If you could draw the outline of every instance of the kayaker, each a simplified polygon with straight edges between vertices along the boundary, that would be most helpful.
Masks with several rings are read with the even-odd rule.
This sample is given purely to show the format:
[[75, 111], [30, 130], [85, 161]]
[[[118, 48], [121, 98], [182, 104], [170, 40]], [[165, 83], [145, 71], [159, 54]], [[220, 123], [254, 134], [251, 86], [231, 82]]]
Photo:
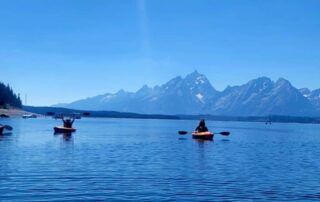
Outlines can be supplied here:
[[4, 127], [1, 123], [0, 125], [0, 135], [4, 134], [3, 133]]
[[207, 132], [208, 130], [208, 129], [205, 124], [205, 120], [203, 119], [201, 120], [200, 120], [199, 124], [195, 130], [195, 132]]
[[64, 117], [62, 117], [62, 120], [64, 124], [65, 129], [66, 128], [72, 128], [72, 125], [75, 119], [73, 117], [72, 119], [70, 118], [64, 119]]

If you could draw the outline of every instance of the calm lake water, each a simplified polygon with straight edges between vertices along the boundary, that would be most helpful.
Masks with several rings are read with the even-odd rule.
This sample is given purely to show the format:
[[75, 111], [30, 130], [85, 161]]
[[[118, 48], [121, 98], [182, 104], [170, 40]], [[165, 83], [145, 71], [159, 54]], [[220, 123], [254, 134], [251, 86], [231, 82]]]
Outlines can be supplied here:
[[75, 127], [79, 130], [71, 136], [53, 135], [53, 126], [60, 125], [61, 121], [48, 118], [44, 119], [0, 119], [1, 124], [8, 124], [14, 127], [12, 134], [6, 134], [0, 137], [0, 201], [124, 201], [128, 200], [137, 201], [296, 201], [313, 201], [320, 200], [320, 126], [309, 124], [283, 124], [275, 123], [269, 126], [262, 123], [220, 122], [207, 121], [208, 127], [214, 132], [231, 131], [230, 137], [216, 135], [213, 141], [201, 141], [193, 140], [190, 135], [180, 136], [176, 131], [183, 130], [191, 131], [197, 126], [197, 121], [174, 120], [105, 119], [86, 118], [75, 121]]

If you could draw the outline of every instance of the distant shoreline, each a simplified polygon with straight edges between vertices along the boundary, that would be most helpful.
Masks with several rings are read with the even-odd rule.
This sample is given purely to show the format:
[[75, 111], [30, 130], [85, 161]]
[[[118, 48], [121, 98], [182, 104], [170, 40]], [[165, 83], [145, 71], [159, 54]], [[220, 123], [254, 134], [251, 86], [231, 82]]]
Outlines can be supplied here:
[[65, 114], [81, 114], [85, 113], [85, 112], [90, 114], [90, 117], [105, 118], [124, 118], [155, 119], [166, 119], [170, 120], [175, 119], [175, 120], [180, 119], [180, 117], [172, 115], [151, 114], [142, 114], [126, 112], [108, 111], [100, 111], [80, 110], [70, 109], [66, 108], [54, 107], [41, 107], [27, 106], [23, 106], [23, 110], [38, 114], [46, 115], [49, 113], [48, 112], [56, 114], [62, 113]]
[[296, 123], [315, 124], [319, 124], [320, 122], [320, 117], [307, 117], [287, 116], [278, 115], [262, 116], [224, 116], [204, 115], [180, 115], [179, 117], [184, 120], [191, 120], [202, 119], [218, 121], [228, 121], [249, 122], [261, 122], [266, 124], [279, 123]]
[[49, 107], [42, 107], [24, 106], [22, 112], [27, 113], [32, 113], [44, 115], [47, 115], [48, 112], [69, 114], [74, 113], [81, 113], [85, 112], [90, 113], [90, 117], [105, 118], [126, 118], [149, 119], [156, 119], [179, 120], [196, 120], [203, 119], [217, 121], [228, 121], [251, 122], [260, 122], [268, 124], [277, 123], [301, 123], [320, 124], [320, 117], [307, 117], [285, 116], [278, 115], [262, 116], [249, 116], [245, 117], [239, 116], [226, 116], [204, 115], [172, 115], [150, 114], [143, 114], [122, 112], [110, 111], [101, 111], [79, 110], [69, 109], [65, 108]]
[[30, 114], [33, 112], [28, 112], [21, 109], [0, 109], [0, 115], [6, 115], [10, 117], [22, 117], [22, 115], [26, 114]]

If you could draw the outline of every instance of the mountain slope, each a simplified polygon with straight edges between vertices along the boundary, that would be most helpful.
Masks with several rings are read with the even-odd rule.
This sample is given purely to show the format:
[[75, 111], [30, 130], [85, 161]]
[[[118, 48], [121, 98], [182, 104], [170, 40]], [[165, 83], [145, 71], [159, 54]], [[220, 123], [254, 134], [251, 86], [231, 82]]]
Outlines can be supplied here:
[[161, 86], [156, 86], [152, 88], [144, 86], [135, 93], [126, 92], [122, 90], [114, 94], [106, 94], [77, 101], [64, 106], [70, 108], [86, 110], [86, 109], [97, 110], [113, 110], [125, 112], [131, 112], [151, 114], [151, 113], [172, 114], [178, 114], [182, 113], [195, 114], [199, 113], [199, 108], [203, 108], [205, 104], [219, 93], [214, 89], [207, 78], [196, 71], [183, 78], [179, 77], [174, 78]]
[[290, 83], [290, 82], [284, 79], [280, 79], [274, 83], [268, 78], [262, 77], [250, 81], [242, 86], [230, 87], [223, 91], [220, 98], [205, 108], [210, 114], [223, 115], [250, 116], [264, 116], [272, 114], [283, 115], [294, 115], [298, 116], [309, 115], [315, 115], [315, 109], [307, 99], [295, 88]]
[[258, 116], [279, 115], [306, 116], [312, 116], [319, 115], [320, 101], [320, 90], [317, 91], [299, 90], [292, 86], [290, 82], [282, 78], [275, 82], [269, 78], [263, 77], [252, 80], [245, 84], [240, 86], [227, 87], [224, 91], [220, 92], [216, 91], [212, 86], [209, 80], [202, 74], [196, 71], [183, 78], [180, 76], [174, 78], [162, 85], [153, 87], [144, 86], [136, 92], [127, 92], [123, 90], [113, 94], [109, 93], [81, 100], [66, 105], [63, 107], [85, 110], [114, 110], [124, 112], [129, 112], [149, 114], [207, 114], [218, 115], [241, 116]]
[[305, 88], [299, 90], [303, 96], [307, 98], [312, 104], [316, 109], [319, 114], [320, 114], [320, 89], [318, 89], [311, 91], [309, 89]]

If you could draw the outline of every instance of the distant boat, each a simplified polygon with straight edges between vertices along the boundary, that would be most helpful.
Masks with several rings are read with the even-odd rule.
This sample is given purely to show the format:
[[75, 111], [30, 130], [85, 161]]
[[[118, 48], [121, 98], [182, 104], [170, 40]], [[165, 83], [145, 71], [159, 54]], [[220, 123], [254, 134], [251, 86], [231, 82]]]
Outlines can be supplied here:
[[33, 114], [26, 114], [22, 115], [22, 118], [26, 119], [31, 118], [37, 118], [37, 115]]

